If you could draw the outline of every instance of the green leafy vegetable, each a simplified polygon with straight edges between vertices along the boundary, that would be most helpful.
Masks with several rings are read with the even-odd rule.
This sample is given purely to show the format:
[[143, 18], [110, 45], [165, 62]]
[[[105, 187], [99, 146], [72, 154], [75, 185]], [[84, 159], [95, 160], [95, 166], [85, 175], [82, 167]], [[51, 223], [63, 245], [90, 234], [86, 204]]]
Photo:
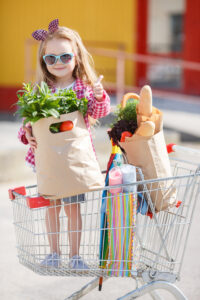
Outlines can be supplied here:
[[114, 114], [115, 114], [115, 118], [113, 124], [111, 124], [111, 127], [113, 127], [117, 122], [121, 120], [130, 121], [135, 121], [137, 125], [137, 115], [136, 108], [138, 101], [134, 99], [132, 100], [134, 101], [129, 102], [128, 101], [126, 105], [123, 109], [120, 104], [119, 106], [118, 104], [117, 109]]
[[34, 123], [40, 119], [50, 117], [59, 118], [63, 114], [70, 113], [76, 111], [80, 111], [84, 116], [87, 111], [88, 101], [86, 98], [78, 99], [75, 92], [72, 89], [68, 90], [63, 90], [59, 89], [57, 93], [52, 93], [48, 86], [45, 82], [41, 82], [41, 86], [37, 85], [36, 87], [30, 83], [23, 84], [23, 89], [18, 91], [17, 94], [18, 99], [17, 104], [19, 108], [17, 111], [20, 117], [24, 118], [24, 125], [28, 122]]
[[136, 107], [138, 102], [136, 99], [132, 99], [134, 100], [132, 101], [127, 102], [125, 107], [123, 109], [119, 104], [115, 113], [115, 118], [113, 124], [111, 124], [111, 129], [107, 132], [111, 140], [117, 145], [124, 151], [121, 147], [119, 143], [119, 141], [121, 141], [122, 136], [124, 132], [128, 132], [132, 134], [134, 134], [134, 133], [137, 128], [137, 112]]

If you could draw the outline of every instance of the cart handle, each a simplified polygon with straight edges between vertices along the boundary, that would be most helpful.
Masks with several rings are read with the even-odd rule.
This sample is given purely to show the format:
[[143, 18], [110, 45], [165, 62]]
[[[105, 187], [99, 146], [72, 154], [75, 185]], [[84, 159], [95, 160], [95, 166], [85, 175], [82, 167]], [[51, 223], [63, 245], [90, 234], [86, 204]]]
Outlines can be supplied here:
[[181, 146], [171, 143], [172, 144], [169, 144], [165, 147], [167, 147], [167, 151], [168, 153], [175, 152], [180, 152], [189, 154], [198, 155], [200, 156], [200, 152], [199, 150], [187, 147]]
[[16, 195], [15, 194], [15, 193], [25, 196], [26, 194], [26, 188], [23, 186], [19, 187], [13, 189], [9, 189], [8, 191], [10, 200], [14, 200]]

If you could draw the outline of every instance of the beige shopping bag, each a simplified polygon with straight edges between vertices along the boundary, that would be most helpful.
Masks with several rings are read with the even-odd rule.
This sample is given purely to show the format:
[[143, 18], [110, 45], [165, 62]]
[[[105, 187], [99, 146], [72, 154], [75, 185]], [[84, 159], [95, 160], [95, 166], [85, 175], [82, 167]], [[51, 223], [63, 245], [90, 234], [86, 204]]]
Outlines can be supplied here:
[[[150, 87], [144, 87], [137, 99], [142, 103], [141, 107], [145, 107], [146, 102], [149, 109], [145, 115], [137, 110], [137, 118], [138, 128], [133, 136], [125, 138], [125, 142], [121, 142], [120, 146], [125, 150], [128, 163], [141, 168], [144, 176], [144, 180], [161, 179], [159, 182], [151, 183], [147, 185], [148, 189], [150, 193], [151, 199], [155, 206], [156, 211], [166, 210], [165, 209], [174, 205], [176, 200], [176, 189], [172, 180], [161, 180], [167, 178], [172, 177], [171, 169], [162, 127], [163, 127], [163, 115], [161, 111], [152, 106], [152, 96]], [[122, 107], [126, 106], [126, 101], [131, 97], [131, 93], [127, 96], [125, 95], [122, 101]], [[140, 135], [143, 130], [144, 135]], [[146, 129], [144, 125], [148, 125]], [[150, 134], [148, 136], [148, 129]], [[149, 126], [153, 124], [153, 127]]]
[[[141, 168], [144, 176], [144, 180], [155, 179], [161, 179], [165, 178], [172, 177], [169, 158], [167, 152], [163, 132], [162, 130], [151, 137], [147, 137], [139, 136], [134, 134], [129, 141], [120, 144], [123, 148], [125, 150], [128, 163]], [[174, 205], [176, 197], [176, 189], [173, 183], [173, 180], [161, 180], [161, 181], [153, 183], [147, 185], [152, 200], [154, 204], [157, 211], [164, 210], [169, 207]]]
[[[52, 117], [40, 119], [33, 126], [33, 134], [35, 137], [38, 145], [35, 154], [38, 191], [41, 195], [50, 199], [56, 199], [76, 195], [100, 188], [104, 186], [104, 180], [92, 146], [90, 136], [85, 124], [84, 118], [80, 112], [77, 111], [72, 113], [61, 115], [60, 119], [56, 119]], [[61, 122], [69, 120], [73, 122], [73, 129], [69, 131], [54, 133], [50, 133], [50, 125], [56, 123]]]

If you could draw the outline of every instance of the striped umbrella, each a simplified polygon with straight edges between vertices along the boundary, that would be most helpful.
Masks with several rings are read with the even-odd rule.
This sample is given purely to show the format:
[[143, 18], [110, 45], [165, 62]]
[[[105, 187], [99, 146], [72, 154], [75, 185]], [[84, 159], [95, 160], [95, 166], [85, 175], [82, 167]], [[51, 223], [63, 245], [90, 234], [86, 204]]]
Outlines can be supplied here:
[[[106, 265], [107, 258], [106, 254], [107, 252], [107, 226], [107, 221], [106, 210], [108, 191], [106, 190], [104, 190], [102, 196], [101, 216], [100, 229], [101, 227], [100, 236], [100, 266], [102, 266]], [[108, 175], [110, 170], [115, 166], [114, 164], [114, 160], [118, 160], [122, 158], [122, 154], [120, 148], [112, 143], [112, 150], [107, 166], [106, 177], [105, 182], [105, 186], [108, 186], [109, 182], [109, 177]]]
[[[101, 230], [100, 233], [100, 256], [99, 254], [100, 262], [100, 267], [102, 268], [106, 268], [108, 258], [109, 250], [108, 239], [107, 218], [106, 209], [107, 205], [107, 201], [108, 191], [104, 189], [102, 196], [101, 216], [100, 225]], [[115, 166], [114, 164], [114, 160], [121, 160], [122, 158], [122, 154], [120, 148], [114, 144], [111, 139], [112, 145], [112, 149], [110, 157], [107, 166], [106, 177], [105, 182], [105, 186], [109, 186], [109, 178], [108, 174], [111, 169]], [[99, 290], [101, 290], [102, 284], [102, 277], [100, 277], [99, 284]]]
[[[135, 196], [131, 193], [123, 194], [125, 193], [112, 194], [108, 191], [104, 191], [102, 196], [101, 219], [100, 251], [100, 267], [108, 269], [107, 274], [117, 276], [131, 276], [132, 259], [133, 253], [133, 242], [134, 234], [133, 227], [135, 223], [137, 204]], [[106, 176], [105, 185], [108, 186], [109, 172], [115, 165], [114, 160], [122, 160], [122, 154], [120, 148], [117, 146], [112, 144], [112, 152], [108, 163]], [[99, 290], [101, 290], [102, 278], [100, 278]]]

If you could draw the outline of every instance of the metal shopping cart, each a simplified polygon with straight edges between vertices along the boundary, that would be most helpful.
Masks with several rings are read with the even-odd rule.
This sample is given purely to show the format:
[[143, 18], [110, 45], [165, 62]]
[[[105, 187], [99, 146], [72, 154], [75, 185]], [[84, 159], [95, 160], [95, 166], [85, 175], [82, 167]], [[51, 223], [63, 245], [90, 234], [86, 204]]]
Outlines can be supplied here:
[[[81, 289], [65, 299], [78, 299], [99, 285], [99, 278], [107, 279], [114, 276], [133, 277], [138, 283], [137, 289], [117, 299], [134, 299], [149, 292], [153, 299], [161, 299], [156, 289], [163, 289], [173, 294], [176, 299], [186, 299], [185, 295], [173, 284], [179, 279], [190, 228], [195, 209], [195, 205], [200, 193], [200, 165], [172, 156], [171, 163], [173, 174], [172, 178], [163, 178], [145, 181], [141, 170], [137, 167], [137, 182], [132, 184], [137, 188], [132, 198], [133, 205], [120, 212], [125, 213], [124, 218], [131, 212], [129, 220], [135, 220], [130, 222], [106, 223], [108, 225], [102, 226], [102, 192], [111, 188], [109, 186], [86, 194], [86, 201], [80, 204], [82, 219], [80, 254], [89, 267], [87, 271], [79, 270], [72, 270], [69, 266], [69, 257], [70, 245], [68, 239], [68, 227], [67, 218], [64, 212], [65, 206], [70, 205], [62, 202], [58, 205], [61, 210], [59, 221], [59, 232], [47, 232], [45, 222], [49, 204], [49, 200], [38, 197], [37, 186], [22, 187], [9, 190], [9, 194], [12, 201], [13, 212], [19, 262], [29, 269], [40, 275], [86, 277], [96, 277]], [[176, 189], [176, 205], [163, 211], [156, 212], [151, 197], [151, 193], [156, 191], [156, 183], [161, 182], [166, 183], [171, 180]], [[41, 266], [41, 263], [50, 251], [48, 238], [56, 234], [59, 241], [60, 249], [62, 254], [60, 267], [52, 268]], [[180, 151], [187, 154], [200, 154], [197, 150], [171, 145], [171, 149]], [[138, 199], [147, 203], [145, 215], [138, 208]], [[104, 198], [104, 212], [108, 212], [108, 199]], [[112, 243], [111, 256], [105, 254]], [[117, 211], [110, 205], [110, 210], [113, 214]], [[114, 234], [118, 244], [114, 244], [112, 240]], [[123, 205], [128, 205], [129, 201], [123, 201]], [[131, 256], [123, 253], [131, 251]], [[125, 200], [130, 199], [123, 195]], [[126, 243], [128, 248], [123, 248]]]

